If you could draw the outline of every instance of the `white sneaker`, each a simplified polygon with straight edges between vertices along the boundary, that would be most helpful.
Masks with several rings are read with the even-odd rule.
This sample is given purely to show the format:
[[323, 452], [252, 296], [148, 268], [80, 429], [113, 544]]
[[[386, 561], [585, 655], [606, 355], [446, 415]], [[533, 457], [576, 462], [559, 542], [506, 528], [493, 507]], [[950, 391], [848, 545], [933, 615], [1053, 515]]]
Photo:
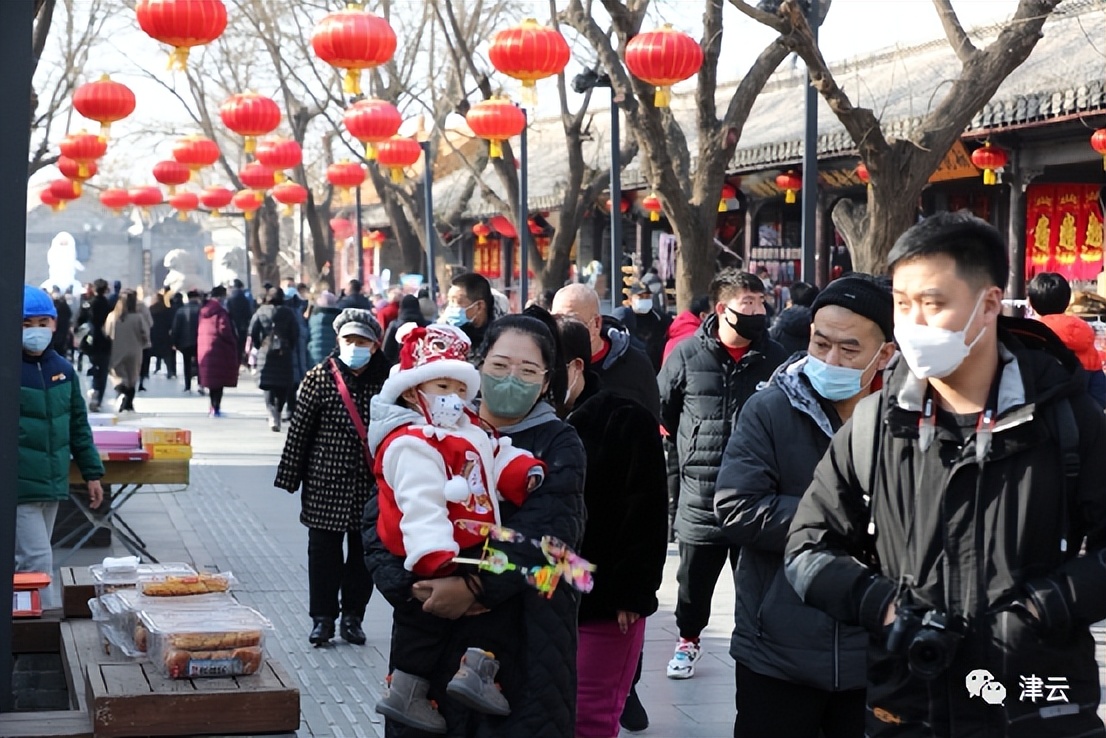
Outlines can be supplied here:
[[694, 676], [696, 662], [700, 659], [702, 653], [701, 644], [680, 638], [673, 657], [667, 664], [667, 677], [671, 679], [688, 679]]

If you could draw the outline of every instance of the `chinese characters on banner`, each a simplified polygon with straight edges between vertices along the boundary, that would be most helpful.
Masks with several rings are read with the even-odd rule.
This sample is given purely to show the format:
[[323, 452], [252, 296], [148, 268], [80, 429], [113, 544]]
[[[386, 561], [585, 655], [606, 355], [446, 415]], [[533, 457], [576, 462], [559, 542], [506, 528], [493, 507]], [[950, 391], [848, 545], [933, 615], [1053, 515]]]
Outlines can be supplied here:
[[[550, 245], [550, 239], [546, 237], [532, 235], [534, 243], [543, 261], [547, 259]], [[520, 278], [521, 251], [517, 239], [514, 243], [513, 254], [513, 277], [516, 279]], [[528, 278], [533, 278], [535, 274], [533, 267], [536, 266], [532, 263], [528, 265]]]
[[491, 280], [502, 278], [501, 257], [501, 240], [497, 239], [485, 239], [483, 243], [475, 242], [473, 246], [473, 271]]
[[1094, 279], [1103, 269], [1103, 241], [1102, 212], [1099, 200], [1099, 185], [1065, 184], [1032, 185], [1027, 189], [1026, 248], [1026, 271], [1027, 279], [1042, 271], [1057, 272], [1069, 279], [1080, 280]]

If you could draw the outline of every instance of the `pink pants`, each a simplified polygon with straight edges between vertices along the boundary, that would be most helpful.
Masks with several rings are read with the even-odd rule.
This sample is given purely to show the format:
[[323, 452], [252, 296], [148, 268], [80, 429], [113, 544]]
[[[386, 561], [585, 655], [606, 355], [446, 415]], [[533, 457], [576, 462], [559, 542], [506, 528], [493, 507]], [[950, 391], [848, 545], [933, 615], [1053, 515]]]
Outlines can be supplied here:
[[629, 627], [626, 634], [622, 634], [616, 621], [593, 621], [579, 625], [577, 665], [578, 670], [576, 736], [580, 738], [612, 738], [618, 735], [620, 729], [619, 720], [635, 674], [645, 635], [645, 618], [641, 618]]

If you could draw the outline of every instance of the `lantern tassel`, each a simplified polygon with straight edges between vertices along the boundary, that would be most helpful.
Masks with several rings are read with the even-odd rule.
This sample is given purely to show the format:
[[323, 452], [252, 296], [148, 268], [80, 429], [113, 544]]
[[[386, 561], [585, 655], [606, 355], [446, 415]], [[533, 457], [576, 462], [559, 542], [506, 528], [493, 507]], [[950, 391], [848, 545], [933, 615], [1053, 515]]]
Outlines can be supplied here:
[[649, 218], [651, 222], [658, 222], [660, 219], [660, 214], [655, 211], [650, 211]]
[[189, 56], [189, 47], [174, 47], [174, 49], [170, 54], [167, 68], [171, 71], [185, 71], [187, 68], [187, 63]]
[[503, 154], [501, 141], [492, 138], [489, 142], [489, 157], [496, 159], [502, 158]]
[[79, 196], [82, 194], [82, 182], [79, 180], [75, 180], [73, 183], [73, 190], [76, 195]]
[[[371, 142], [367, 142], [365, 145], [365, 157], [367, 161], [375, 161], [377, 158], [377, 150], [375, 144]], [[1104, 168], [1106, 168], [1106, 162], [1104, 162]]]
[[188, 219], [187, 211], [181, 210], [179, 211], [178, 212], [178, 219], [181, 221], [187, 221]]
[[58, 204], [52, 207], [53, 212], [59, 212], [65, 209], [66, 205], [66, 201], [60, 201]]
[[718, 207], [718, 212], [723, 213], [728, 212], [728, 207], [725, 199], [720, 199]]
[[274, 173], [274, 178], [275, 184], [282, 184], [286, 180], [286, 176], [282, 170], [276, 170]]
[[106, 141], [110, 139], [110, 123], [101, 123], [100, 131], [99, 136], [102, 140]]
[[796, 194], [794, 190], [786, 190], [785, 199], [785, 204], [796, 204]]
[[664, 108], [669, 107], [671, 98], [670, 87], [656, 87], [654, 98], [654, 106], [657, 108]]
[[246, 154], [254, 154], [256, 147], [256, 138], [252, 136], [246, 136], [244, 143], [244, 150]]
[[292, 217], [293, 213], [293, 206], [287, 203], [282, 210], [283, 217]]
[[355, 97], [361, 95], [361, 70], [357, 69], [347, 69], [343, 79], [343, 91], [347, 94]]
[[1104, 155], [1103, 158], [1103, 168], [1105, 172], [1106, 170], [1106, 155]]
[[997, 184], [997, 176], [994, 170], [990, 169], [985, 169], [983, 175], [983, 182], [985, 186], [991, 186]]
[[250, 221], [253, 219], [253, 215], [254, 215], [252, 211], [244, 211], [244, 217], [246, 221]]
[[534, 107], [537, 103], [537, 97], [536, 84], [534, 80], [524, 80], [521, 95], [522, 103], [528, 107]]
[[211, 210], [210, 215], [211, 217], [216, 218], [221, 217], [221, 213], [219, 209], [217, 208], [216, 208]]
[[404, 178], [403, 169], [398, 167], [392, 167], [391, 170], [391, 179], [394, 184], [401, 184]]
[[89, 177], [89, 169], [87, 163], [81, 161], [78, 166], [78, 177], [83, 179]]

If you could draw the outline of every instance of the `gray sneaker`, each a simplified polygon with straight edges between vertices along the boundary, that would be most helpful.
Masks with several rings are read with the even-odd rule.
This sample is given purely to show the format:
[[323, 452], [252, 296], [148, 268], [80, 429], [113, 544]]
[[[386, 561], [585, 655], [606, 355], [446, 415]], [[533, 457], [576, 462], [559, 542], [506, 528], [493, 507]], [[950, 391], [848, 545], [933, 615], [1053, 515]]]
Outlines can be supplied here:
[[461, 661], [461, 666], [446, 688], [447, 694], [455, 700], [469, 708], [482, 713], [503, 716], [510, 714], [510, 706], [494, 680], [499, 668], [499, 662], [494, 659], [494, 654], [478, 648], [468, 648]]
[[427, 699], [429, 681], [395, 669], [391, 675], [388, 692], [382, 700], [376, 704], [375, 711], [396, 722], [433, 734], [445, 734], [447, 726], [445, 719], [437, 710], [433, 703]]

